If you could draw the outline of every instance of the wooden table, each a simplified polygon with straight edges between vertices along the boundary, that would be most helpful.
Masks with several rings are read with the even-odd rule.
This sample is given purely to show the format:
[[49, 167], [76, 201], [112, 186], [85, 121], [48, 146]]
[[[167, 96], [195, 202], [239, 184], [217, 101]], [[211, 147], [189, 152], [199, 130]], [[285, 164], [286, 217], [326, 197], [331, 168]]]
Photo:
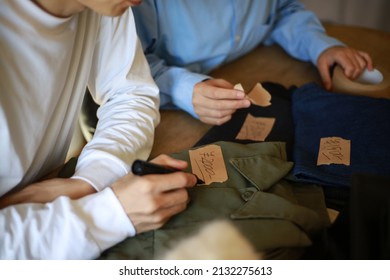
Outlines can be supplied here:
[[[287, 87], [293, 85], [300, 86], [306, 83], [311, 82], [321, 83], [320, 77], [316, 68], [310, 63], [299, 61], [290, 57], [279, 46], [272, 46], [268, 47], [260, 46], [243, 57], [212, 72], [210, 75], [216, 78], [223, 78], [234, 84], [241, 83], [245, 89], [251, 89], [255, 83], [268, 81], [279, 83]], [[161, 122], [156, 129], [155, 141], [151, 155], [151, 158], [163, 153], [171, 153], [178, 152], [191, 147], [204, 135], [211, 126], [203, 123], [182, 111], [169, 110], [161, 112]], [[366, 52], [370, 54], [375, 64], [378, 63], [390, 72], [390, 34], [380, 31], [366, 28], [325, 24], [326, 30], [329, 35], [339, 39], [347, 45]]]

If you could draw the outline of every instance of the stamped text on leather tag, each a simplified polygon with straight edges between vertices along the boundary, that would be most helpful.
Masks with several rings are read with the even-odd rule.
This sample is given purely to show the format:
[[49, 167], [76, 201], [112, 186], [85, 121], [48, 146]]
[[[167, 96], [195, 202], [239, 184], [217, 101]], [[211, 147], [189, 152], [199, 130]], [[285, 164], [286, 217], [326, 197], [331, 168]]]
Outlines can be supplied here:
[[220, 146], [212, 144], [193, 150], [189, 150], [189, 155], [192, 168], [192, 173], [205, 182], [205, 185], [208, 185], [214, 182], [222, 182], [227, 181], [228, 177], [221, 148]]

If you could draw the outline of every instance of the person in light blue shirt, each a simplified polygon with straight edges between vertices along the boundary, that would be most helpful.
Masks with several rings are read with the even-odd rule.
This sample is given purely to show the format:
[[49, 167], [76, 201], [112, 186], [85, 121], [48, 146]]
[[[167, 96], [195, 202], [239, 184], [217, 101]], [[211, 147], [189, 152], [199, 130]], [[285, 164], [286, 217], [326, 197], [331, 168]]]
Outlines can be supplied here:
[[237, 109], [251, 106], [243, 92], [233, 89], [233, 85], [224, 79], [214, 79], [207, 74], [217, 67], [243, 56], [260, 44], [278, 44], [291, 56], [300, 60], [312, 62], [318, 69], [326, 89], [331, 89], [330, 67], [335, 63], [340, 64], [344, 70], [346, 76], [352, 79], [357, 77], [365, 68], [372, 69], [372, 61], [368, 54], [348, 47], [334, 38], [327, 36], [324, 29], [315, 14], [305, 9], [302, 3], [292, 0], [145, 0], [142, 5], [133, 8], [138, 34], [140, 38], [154, 78], [159, 87], [162, 107], [173, 105], [186, 111], [207, 124], [219, 125], [225, 123]]

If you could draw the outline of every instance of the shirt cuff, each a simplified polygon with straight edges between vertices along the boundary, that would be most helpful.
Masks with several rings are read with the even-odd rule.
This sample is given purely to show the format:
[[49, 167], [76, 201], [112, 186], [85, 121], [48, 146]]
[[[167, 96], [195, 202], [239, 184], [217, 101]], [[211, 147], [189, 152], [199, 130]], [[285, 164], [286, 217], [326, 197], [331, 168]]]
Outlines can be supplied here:
[[89, 215], [88, 231], [102, 252], [103, 251], [113, 246], [128, 237], [132, 237], [137, 233], [132, 223], [128, 217], [119, 201], [115, 195], [111, 188], [107, 188], [101, 192], [80, 199], [80, 204], [83, 211]]
[[[192, 101], [192, 98], [194, 87], [196, 84], [206, 79], [210, 78], [209, 76], [202, 74], [195, 73], [191, 72], [187, 72], [181, 77], [180, 81], [177, 86], [173, 93], [173, 102], [186, 111], [194, 117], [199, 119], [199, 116], [195, 113]], [[188, 94], [182, 94], [184, 93], [190, 93]]]
[[195, 113], [192, 102], [192, 98], [194, 86], [198, 83], [206, 79], [210, 78], [209, 76], [202, 74], [191, 72], [185, 69], [181, 68], [170, 69], [170, 83], [166, 83], [166, 80], [160, 79], [162, 81], [156, 80], [162, 94], [171, 95], [172, 101], [174, 105], [187, 112], [196, 118], [199, 118], [197, 114]]
[[77, 164], [75, 174], [71, 177], [74, 179], [80, 179], [85, 181], [88, 183], [98, 191], [101, 191], [105, 188], [113, 183], [120, 178], [124, 176], [129, 172], [130, 168], [129, 166], [117, 158], [109, 154], [96, 152], [93, 156], [91, 155], [82, 159], [80, 157]]
[[327, 49], [331, 47], [338, 46], [345, 46], [345, 44], [338, 40], [334, 38], [321, 33], [316, 37], [319, 39], [314, 40], [315, 42], [308, 49], [310, 59], [313, 64], [313, 65], [317, 65], [318, 59], [321, 54]]

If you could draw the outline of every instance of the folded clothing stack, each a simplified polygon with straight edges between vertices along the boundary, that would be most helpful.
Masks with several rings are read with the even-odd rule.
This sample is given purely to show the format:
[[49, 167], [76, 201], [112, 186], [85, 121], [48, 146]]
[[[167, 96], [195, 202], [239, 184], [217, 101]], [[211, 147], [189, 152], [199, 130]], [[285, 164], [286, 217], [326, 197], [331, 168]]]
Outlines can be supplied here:
[[[294, 167], [292, 173], [294, 179], [301, 182], [313, 183], [324, 186], [347, 188], [351, 186], [351, 179], [353, 174], [359, 173], [377, 175], [390, 175], [390, 100], [386, 99], [372, 98], [364, 96], [354, 96], [329, 92], [317, 84], [309, 83], [293, 91], [292, 104], [293, 120], [295, 128], [295, 134], [293, 154]], [[317, 165], [317, 160], [319, 152], [320, 138], [339, 137], [350, 141], [351, 145], [350, 165], [337, 164]]]

